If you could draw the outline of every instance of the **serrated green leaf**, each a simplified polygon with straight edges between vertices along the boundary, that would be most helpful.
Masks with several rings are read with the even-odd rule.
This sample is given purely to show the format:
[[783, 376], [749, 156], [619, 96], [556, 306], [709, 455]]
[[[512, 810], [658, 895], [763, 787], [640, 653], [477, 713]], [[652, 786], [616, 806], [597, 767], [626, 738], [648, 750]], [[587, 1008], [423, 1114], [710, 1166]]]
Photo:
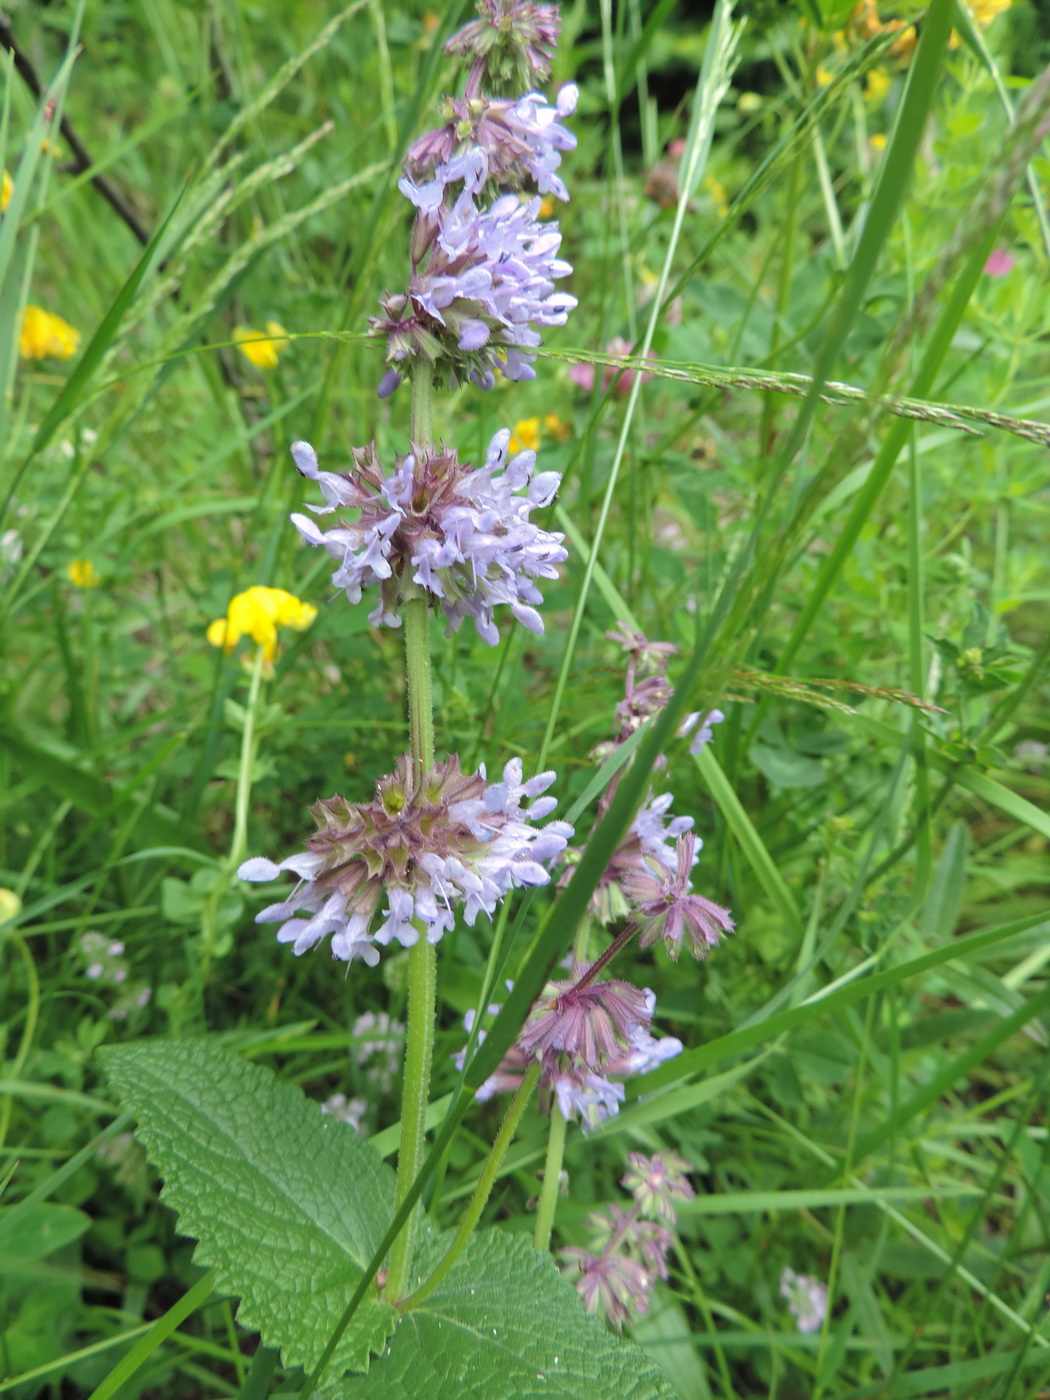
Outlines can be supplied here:
[[583, 1310], [572, 1286], [560, 1276], [550, 1256], [535, 1249], [526, 1237], [489, 1229], [474, 1236], [465, 1256], [433, 1294], [406, 1315], [382, 1358], [374, 1362], [369, 1375], [324, 1390], [344, 1400], [404, 1400], [408, 1396], [425, 1396], [427, 1400], [607, 1400], [674, 1400], [675, 1392], [658, 1368], [639, 1348], [616, 1337]]
[[[217, 1289], [240, 1297], [239, 1322], [259, 1332], [265, 1344], [281, 1349], [286, 1366], [315, 1366], [394, 1210], [394, 1175], [374, 1150], [343, 1123], [326, 1116], [295, 1087], [203, 1040], [113, 1046], [100, 1053], [121, 1101], [138, 1115], [140, 1140], [165, 1181], [162, 1199], [178, 1213], [180, 1231], [198, 1238], [195, 1262], [215, 1270]], [[397, 1323], [397, 1311], [373, 1293], [361, 1305], [333, 1358], [331, 1376], [368, 1367], [370, 1354], [379, 1351]]]

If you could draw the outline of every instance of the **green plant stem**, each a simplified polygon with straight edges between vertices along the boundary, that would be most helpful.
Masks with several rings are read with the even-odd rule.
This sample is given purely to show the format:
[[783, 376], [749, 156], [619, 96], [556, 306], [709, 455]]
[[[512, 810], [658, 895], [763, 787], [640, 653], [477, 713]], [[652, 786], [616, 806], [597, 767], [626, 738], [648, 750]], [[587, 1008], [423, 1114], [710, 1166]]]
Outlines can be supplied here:
[[[410, 951], [409, 962], [406, 1050], [395, 1204], [399, 1207], [403, 1204], [423, 1163], [435, 1023], [436, 989], [436, 951], [420, 930], [420, 938]], [[402, 590], [402, 612], [404, 621], [411, 778], [416, 786], [434, 764], [433, 702], [429, 642], [429, 606], [427, 596], [412, 583], [405, 583]], [[417, 1205], [391, 1248], [386, 1296], [397, 1303], [409, 1285], [415, 1236], [421, 1211]], [[430, 444], [433, 383], [428, 370], [423, 370], [413, 381], [411, 440], [415, 450], [427, 450]]]
[[473, 1196], [460, 1222], [455, 1235], [446, 1253], [426, 1282], [402, 1304], [402, 1311], [410, 1310], [428, 1296], [447, 1274], [464, 1250], [478, 1222], [490, 1196], [500, 1166], [533, 1093], [541, 1071], [541, 1064], [535, 1060], [527, 1071], [508, 1109], [489, 1153]]
[[534, 1235], [534, 1243], [537, 1250], [545, 1251], [549, 1250], [564, 1155], [566, 1120], [560, 1110], [556, 1101], [552, 1101], [550, 1115], [550, 1129], [543, 1181], [538, 1207]]
[[257, 647], [251, 678], [242, 737], [235, 810], [235, 823], [228, 861], [231, 872], [242, 862], [247, 847], [247, 825], [257, 744], [255, 728], [255, 718], [261, 687], [265, 659], [263, 645]]

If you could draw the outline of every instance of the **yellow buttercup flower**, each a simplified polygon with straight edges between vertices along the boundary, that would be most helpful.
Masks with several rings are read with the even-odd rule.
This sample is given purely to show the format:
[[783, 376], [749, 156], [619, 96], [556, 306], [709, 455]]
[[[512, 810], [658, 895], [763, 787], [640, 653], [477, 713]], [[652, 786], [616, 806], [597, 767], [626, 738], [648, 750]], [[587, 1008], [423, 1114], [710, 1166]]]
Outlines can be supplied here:
[[527, 450], [538, 451], [541, 438], [539, 416], [520, 420], [515, 425], [509, 443], [509, 450], [512, 454]]
[[67, 576], [76, 587], [88, 589], [96, 587], [100, 584], [101, 578], [90, 559], [75, 559], [68, 565], [66, 570]]
[[1010, 8], [1012, 0], [970, 0], [970, 6], [974, 19], [983, 28], [987, 28], [1001, 13]]
[[877, 152], [883, 151], [887, 145], [887, 138], [885, 134], [879, 133], [875, 133], [870, 138], [869, 144], [872, 149]]
[[560, 419], [557, 415], [552, 413], [545, 416], [543, 420], [544, 430], [558, 442], [566, 441], [571, 436], [572, 430], [571, 425]]
[[19, 342], [19, 355], [25, 359], [41, 359], [46, 358], [69, 359], [77, 352], [81, 333], [60, 317], [37, 306], [28, 305], [25, 310]]
[[827, 87], [832, 83], [834, 75], [828, 69], [821, 65], [816, 69], [816, 80], [819, 87]]
[[14, 186], [13, 179], [5, 167], [2, 173], [2, 189], [0, 189], [0, 212], [6, 211], [12, 197]]
[[272, 369], [277, 367], [279, 356], [288, 345], [287, 335], [284, 327], [276, 321], [267, 321], [265, 329], [267, 333], [240, 326], [234, 328], [233, 337], [242, 353], [251, 364], [260, 369]]
[[254, 585], [231, 600], [226, 617], [213, 621], [207, 629], [207, 639], [214, 646], [223, 647], [228, 654], [233, 650], [242, 636], [250, 637], [263, 648], [264, 658], [271, 662], [276, 652], [278, 627], [289, 627], [301, 632], [309, 627], [317, 616], [317, 609], [283, 590]]

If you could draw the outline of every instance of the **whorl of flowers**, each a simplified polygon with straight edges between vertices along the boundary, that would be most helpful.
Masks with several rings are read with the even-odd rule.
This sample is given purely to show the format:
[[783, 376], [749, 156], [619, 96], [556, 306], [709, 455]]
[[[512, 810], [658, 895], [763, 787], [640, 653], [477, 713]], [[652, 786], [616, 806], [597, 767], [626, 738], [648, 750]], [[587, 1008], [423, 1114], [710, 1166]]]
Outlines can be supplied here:
[[788, 1309], [796, 1320], [797, 1331], [808, 1334], [821, 1330], [827, 1317], [828, 1291], [826, 1284], [805, 1274], [799, 1274], [789, 1267], [785, 1267], [781, 1275], [778, 1293], [788, 1301]]
[[[614, 853], [591, 897], [589, 908], [592, 916], [607, 925], [624, 918], [632, 911], [625, 887], [626, 878], [633, 873], [650, 874], [652, 861], [670, 874], [676, 867], [675, 841], [693, 827], [693, 817], [676, 817], [669, 815], [673, 796], [670, 792], [654, 797], [650, 796], [638, 812]], [[567, 882], [569, 872], [565, 873], [560, 883]], [[605, 794], [603, 805], [608, 806]]]
[[521, 761], [513, 758], [504, 768], [501, 782], [487, 782], [484, 766], [476, 774], [464, 775], [455, 756], [437, 764], [416, 787], [411, 781], [408, 758], [399, 759], [393, 774], [377, 782], [377, 797], [370, 803], [354, 804], [339, 796], [318, 801], [310, 811], [319, 829], [307, 840], [307, 850], [277, 863], [263, 857], [250, 858], [238, 869], [241, 879], [267, 882], [286, 870], [300, 877], [289, 898], [262, 910], [255, 922], [279, 922], [278, 942], [291, 942], [299, 955], [331, 935], [333, 957], [348, 961], [358, 957], [373, 966], [380, 959], [377, 945], [417, 943], [421, 930], [432, 944], [453, 928], [458, 905], [471, 926], [481, 912], [491, 916], [504, 895], [513, 887], [544, 885], [550, 880], [546, 864], [560, 854], [573, 828], [560, 820], [537, 826], [556, 806], [555, 798], [541, 796], [556, 778], [551, 771], [523, 782]]
[[561, 88], [552, 107], [541, 92], [530, 92], [518, 99], [472, 98], [446, 98], [442, 108], [445, 124], [419, 138], [407, 151], [404, 166], [407, 177], [400, 182], [401, 191], [416, 204], [413, 194], [428, 180], [437, 180], [442, 196], [445, 190], [437, 171], [448, 170], [453, 157], [477, 148], [485, 153], [488, 177], [504, 189], [524, 190], [533, 187], [542, 195], [551, 195], [566, 203], [569, 199], [568, 189], [557, 172], [563, 152], [576, 148], [576, 137], [560, 121], [574, 113], [579, 91], [573, 83]]
[[560, 14], [556, 5], [537, 3], [533, 0], [478, 0], [477, 8], [480, 18], [465, 25], [445, 45], [445, 53], [464, 56], [473, 61], [467, 88], [514, 89], [547, 77], [560, 31]]
[[[617, 1113], [626, 1095], [622, 1081], [651, 1069], [682, 1051], [682, 1043], [674, 1037], [654, 1037], [650, 1031], [656, 998], [649, 989], [640, 990], [618, 980], [583, 982], [589, 968], [574, 964], [572, 981], [549, 984], [533, 1007], [517, 1042], [508, 1049], [496, 1071], [477, 1090], [476, 1097], [484, 1102], [498, 1093], [516, 1090], [532, 1060], [539, 1060], [542, 1067], [540, 1085], [548, 1102], [555, 1101], [566, 1120], [580, 1119], [585, 1133]], [[469, 1032], [473, 1027], [473, 1014], [469, 1012], [464, 1022]], [[455, 1057], [458, 1068], [462, 1069], [465, 1051]], [[500, 1010], [498, 1003], [487, 1008], [492, 1015]], [[485, 1039], [485, 1030], [478, 1031], [479, 1042]]]
[[499, 640], [493, 616], [495, 606], [507, 604], [518, 621], [539, 635], [545, 629], [536, 608], [543, 600], [535, 580], [557, 578], [556, 565], [567, 558], [562, 534], [545, 531], [529, 520], [530, 511], [550, 504], [561, 481], [558, 472], [534, 473], [535, 452], [524, 451], [508, 459], [509, 430], [503, 429], [493, 437], [483, 468], [459, 462], [455, 449], [431, 454], [414, 447], [409, 456], [398, 457], [394, 474], [385, 477], [372, 446], [353, 450], [354, 468], [349, 474], [320, 471], [313, 447], [301, 441], [291, 448], [299, 473], [319, 483], [328, 505], [310, 509], [321, 516], [347, 507], [359, 513], [353, 522], [341, 518], [334, 528], [323, 532], [312, 518], [295, 513], [291, 518], [304, 539], [341, 561], [331, 580], [355, 604], [365, 588], [378, 583], [381, 597], [369, 620], [375, 624], [400, 625], [399, 602], [407, 579], [434, 596], [446, 616], [450, 635], [470, 616], [480, 635], [491, 646]]
[[[542, 341], [536, 328], [564, 324], [577, 299], [555, 289], [555, 282], [571, 273], [571, 265], [557, 257], [562, 236], [556, 222], [539, 222], [540, 198], [520, 202], [517, 192], [502, 194], [489, 208], [479, 209], [474, 197], [488, 179], [489, 163], [485, 151], [476, 146], [435, 169], [432, 179], [419, 184], [404, 176], [398, 186], [419, 210], [411, 247], [413, 271], [405, 293], [381, 297], [385, 317], [370, 319], [370, 333], [387, 336], [387, 360], [393, 367], [380, 386], [381, 397], [393, 392], [400, 380], [401, 367], [417, 360], [433, 367], [443, 362], [481, 386], [491, 388], [497, 371], [512, 380], [535, 378], [533, 351]], [[462, 182], [458, 197], [451, 187]]]
[[635, 918], [642, 925], [638, 945], [645, 948], [661, 938], [672, 960], [677, 960], [685, 937], [693, 957], [702, 958], [709, 949], [718, 945], [721, 933], [733, 931], [734, 923], [729, 911], [703, 896], [692, 893], [690, 872], [697, 859], [695, 852], [696, 839], [690, 831], [678, 837], [676, 844], [676, 868], [670, 872], [660, 857], [648, 857], [648, 870], [632, 869], [623, 878], [623, 891], [633, 905]]

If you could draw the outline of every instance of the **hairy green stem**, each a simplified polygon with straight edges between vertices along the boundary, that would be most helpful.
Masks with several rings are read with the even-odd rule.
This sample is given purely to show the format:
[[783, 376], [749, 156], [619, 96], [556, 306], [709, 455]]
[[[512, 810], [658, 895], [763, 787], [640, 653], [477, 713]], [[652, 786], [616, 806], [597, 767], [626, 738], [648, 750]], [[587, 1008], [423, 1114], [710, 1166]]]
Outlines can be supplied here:
[[545, 1251], [549, 1250], [563, 1161], [566, 1131], [566, 1121], [555, 1100], [551, 1102], [550, 1121], [550, 1131], [542, 1185], [534, 1233], [534, 1243], [537, 1250]]
[[228, 861], [231, 870], [239, 866], [247, 847], [247, 825], [252, 783], [252, 776], [256, 754], [255, 720], [265, 660], [264, 649], [260, 643], [257, 649], [253, 667], [243, 729], [235, 810], [235, 826]]
[[[408, 1000], [405, 1064], [395, 1205], [402, 1206], [423, 1163], [435, 1023], [436, 989], [436, 951], [417, 920], [420, 937], [409, 953]], [[411, 778], [416, 787], [434, 764], [433, 702], [429, 642], [429, 605], [427, 597], [414, 583], [402, 583], [402, 611], [404, 624]], [[391, 1248], [385, 1296], [397, 1303], [410, 1285], [413, 1249], [421, 1210], [417, 1205]], [[430, 444], [433, 383], [428, 370], [423, 369], [413, 380], [411, 439], [414, 450], [427, 450]]]
[[447, 1274], [465, 1249], [487, 1203], [504, 1156], [515, 1134], [521, 1118], [531, 1098], [540, 1074], [541, 1064], [535, 1060], [527, 1071], [509, 1107], [487, 1158], [473, 1196], [460, 1222], [455, 1235], [446, 1253], [432, 1274], [419, 1289], [402, 1304], [402, 1311], [410, 1310], [428, 1296]]

